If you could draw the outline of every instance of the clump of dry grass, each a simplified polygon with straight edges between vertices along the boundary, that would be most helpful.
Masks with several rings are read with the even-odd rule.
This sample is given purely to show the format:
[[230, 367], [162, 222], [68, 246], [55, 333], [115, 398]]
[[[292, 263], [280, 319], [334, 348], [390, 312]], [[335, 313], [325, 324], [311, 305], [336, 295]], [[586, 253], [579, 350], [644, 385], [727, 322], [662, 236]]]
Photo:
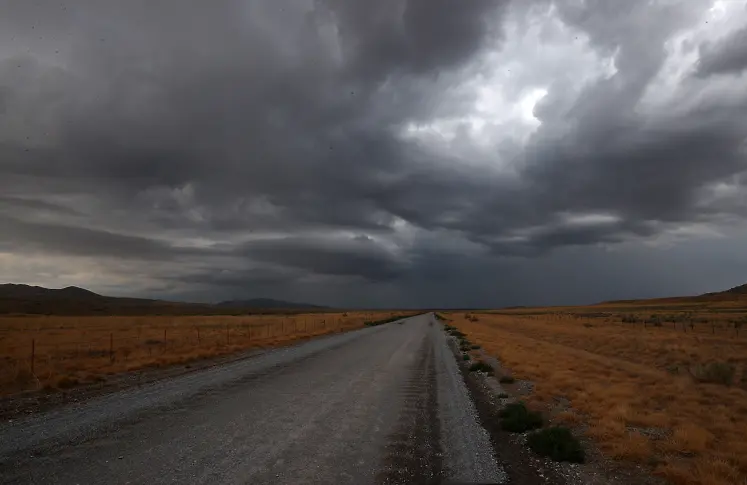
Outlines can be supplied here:
[[[586, 433], [607, 457], [650, 466], [655, 473], [678, 485], [730, 485], [747, 483], [747, 390], [744, 386], [747, 364], [747, 336], [738, 336], [728, 329], [728, 320], [715, 322], [714, 328], [696, 320], [695, 329], [661, 317], [662, 326], [642, 323], [650, 314], [629, 316], [631, 309], [625, 309], [626, 323], [622, 323], [622, 315], [609, 312], [593, 317], [569, 314], [568, 309], [555, 309], [542, 314], [482, 314], [477, 322], [453, 313], [452, 324], [491, 355], [500, 355], [501, 363], [519, 378], [533, 380], [535, 389], [527, 402], [549, 408], [561, 397], [568, 400], [571, 408], [553, 416], [553, 422], [584, 426]], [[684, 371], [673, 372], [673, 366]]]
[[363, 327], [364, 322], [390, 318], [403, 312], [376, 312], [317, 313], [288, 315], [206, 316], [97, 316], [74, 317], [64, 316], [24, 316], [0, 317], [0, 396], [32, 389], [68, 389], [84, 383], [95, 382], [108, 375], [145, 368], [188, 363], [192, 361], [239, 352], [253, 348], [275, 347], [331, 333], [340, 332]]

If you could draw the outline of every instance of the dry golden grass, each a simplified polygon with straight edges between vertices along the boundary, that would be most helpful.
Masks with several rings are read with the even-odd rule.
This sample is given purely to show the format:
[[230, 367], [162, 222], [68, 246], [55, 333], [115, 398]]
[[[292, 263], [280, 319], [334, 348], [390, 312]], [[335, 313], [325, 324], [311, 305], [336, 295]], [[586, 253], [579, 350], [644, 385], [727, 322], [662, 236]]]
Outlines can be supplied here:
[[[695, 329], [665, 323], [660, 327], [623, 323], [619, 314], [595, 314], [571, 313], [568, 308], [533, 312], [529, 310], [476, 315], [477, 320], [455, 313], [446, 315], [468, 338], [499, 359], [518, 378], [529, 379], [535, 383], [535, 391], [529, 398], [530, 404], [548, 409], [561, 397], [569, 400], [571, 409], [554, 417], [554, 421], [574, 425], [582, 418], [586, 435], [597, 443], [601, 451], [608, 457], [651, 466], [654, 473], [677, 485], [744, 485], [747, 481], [747, 331], [737, 337], [729, 322], [735, 314], [698, 316], [709, 321], [696, 323]], [[733, 386], [699, 382], [692, 373], [713, 363], [732, 366], [735, 371]], [[624, 313], [630, 314], [635, 308], [627, 308]], [[650, 318], [650, 312], [638, 317]]]
[[42, 387], [66, 389], [82, 383], [99, 381], [108, 375], [145, 368], [176, 364], [258, 348], [278, 346], [313, 337], [363, 327], [365, 322], [379, 320], [404, 313], [400, 312], [349, 312], [345, 313], [320, 313], [285, 315], [209, 316], [149, 316], [131, 317], [109, 316], [26, 316], [0, 317], [0, 396]]

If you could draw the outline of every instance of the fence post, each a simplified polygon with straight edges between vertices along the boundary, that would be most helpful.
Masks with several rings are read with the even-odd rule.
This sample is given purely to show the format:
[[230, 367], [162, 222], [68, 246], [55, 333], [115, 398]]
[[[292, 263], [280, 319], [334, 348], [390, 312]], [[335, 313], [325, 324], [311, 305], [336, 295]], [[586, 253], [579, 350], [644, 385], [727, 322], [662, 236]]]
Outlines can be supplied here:
[[165, 327], [163, 333], [163, 338], [164, 346], [166, 345], [167, 337], [167, 330]]
[[110, 333], [110, 363], [113, 363], [114, 359], [113, 339], [113, 333]]
[[30, 365], [31, 374], [34, 375], [35, 367], [35, 339], [32, 338], [31, 346], [31, 350]]

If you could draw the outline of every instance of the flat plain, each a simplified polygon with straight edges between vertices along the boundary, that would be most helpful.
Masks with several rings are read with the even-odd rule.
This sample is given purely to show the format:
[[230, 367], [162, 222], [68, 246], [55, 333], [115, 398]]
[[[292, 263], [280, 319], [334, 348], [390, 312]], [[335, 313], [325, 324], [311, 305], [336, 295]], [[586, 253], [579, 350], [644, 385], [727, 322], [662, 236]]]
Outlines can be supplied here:
[[51, 391], [100, 382], [115, 374], [149, 368], [180, 364], [255, 349], [277, 347], [327, 334], [343, 332], [363, 327], [368, 322], [374, 322], [413, 312], [376, 311], [248, 315], [120, 316], [62, 316], [30, 315], [0, 316], [0, 396], [31, 390], [45, 389]]
[[721, 301], [707, 301], [679, 299], [613, 303], [583, 307], [521, 308], [475, 313], [443, 313], [449, 320], [487, 353], [498, 358], [502, 366], [519, 381], [525, 380], [533, 382], [533, 391], [524, 397], [531, 406], [550, 415], [555, 423], [568, 425], [598, 447], [605, 457], [641, 466], [670, 483], [681, 485], [731, 485], [747, 483], [747, 328], [743, 328], [747, 311], [747, 302], [740, 297]]

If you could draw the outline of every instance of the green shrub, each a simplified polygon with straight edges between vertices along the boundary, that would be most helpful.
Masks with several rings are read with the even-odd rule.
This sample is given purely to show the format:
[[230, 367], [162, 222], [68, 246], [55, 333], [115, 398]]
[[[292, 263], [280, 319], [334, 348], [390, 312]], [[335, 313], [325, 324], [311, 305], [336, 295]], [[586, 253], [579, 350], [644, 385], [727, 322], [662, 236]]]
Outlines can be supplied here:
[[499, 415], [501, 419], [501, 428], [506, 431], [520, 433], [539, 428], [543, 425], [543, 420], [540, 414], [529, 410], [523, 401], [509, 404], [502, 409]]
[[491, 365], [483, 361], [477, 361], [470, 366], [469, 371], [472, 372], [484, 372], [490, 375], [494, 374], [494, 371]]
[[532, 433], [528, 436], [527, 445], [536, 453], [542, 456], [548, 457], [554, 461], [564, 461], [576, 463], [583, 463], [585, 459], [585, 453], [579, 441], [574, 437], [569, 429], [565, 427], [552, 427]]
[[472, 344], [474, 345], [471, 345], [471, 349], [473, 350], [477, 350], [481, 348], [481, 346], [476, 344]]
[[515, 382], [515, 378], [511, 376], [505, 375], [500, 377], [499, 382], [502, 383], [507, 384], [511, 384]]
[[731, 364], [723, 362], [713, 362], [708, 364], [696, 366], [693, 372], [693, 376], [697, 381], [724, 385], [729, 386], [733, 383], [736, 371], [735, 366]]
[[462, 357], [464, 361], [469, 361], [470, 359], [469, 355], [465, 353], [464, 354], [463, 352]]

